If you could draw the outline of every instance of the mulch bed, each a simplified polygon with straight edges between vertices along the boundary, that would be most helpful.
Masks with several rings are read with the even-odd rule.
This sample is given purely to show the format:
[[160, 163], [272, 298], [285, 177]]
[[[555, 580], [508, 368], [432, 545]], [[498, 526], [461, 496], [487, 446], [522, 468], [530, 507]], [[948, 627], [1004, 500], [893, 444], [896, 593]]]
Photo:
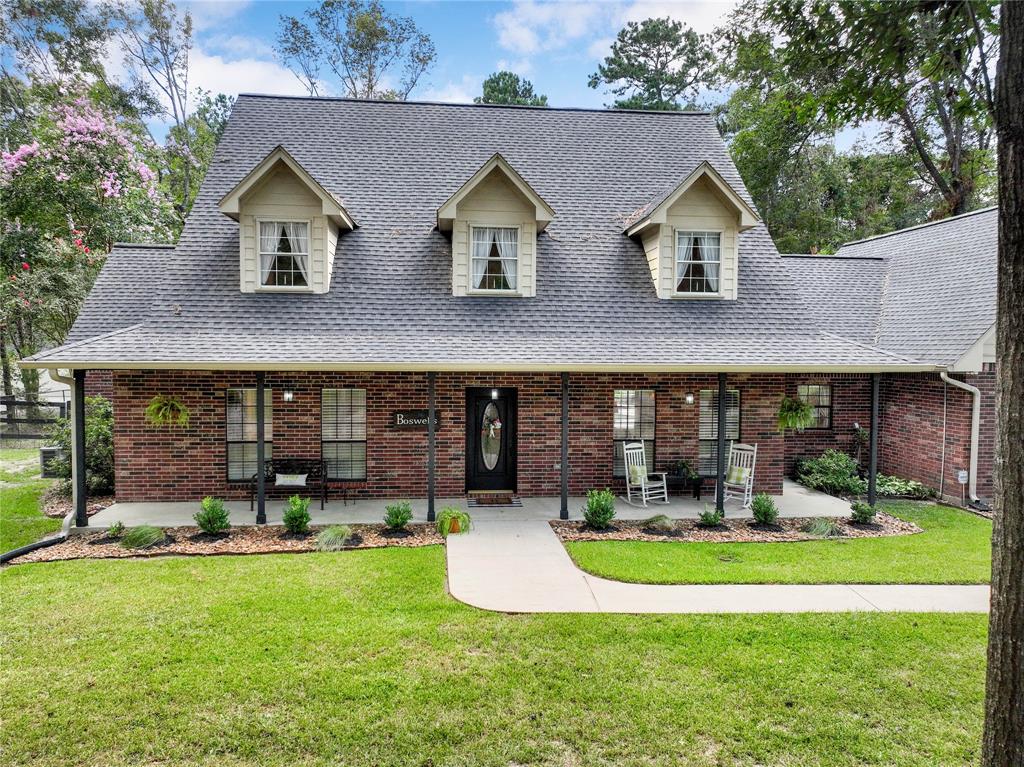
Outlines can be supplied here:
[[[213, 536], [202, 533], [196, 526], [165, 528], [167, 539], [163, 542], [146, 549], [132, 550], [123, 548], [118, 540], [110, 538], [106, 531], [72, 535], [64, 542], [34, 551], [11, 561], [12, 564], [86, 558], [130, 558], [174, 555], [182, 556], [231, 555], [310, 552], [315, 550], [316, 535], [322, 527], [314, 527], [308, 535], [290, 535], [283, 526], [234, 527], [225, 534]], [[352, 536], [346, 550], [388, 547], [417, 547], [444, 543], [433, 525], [410, 524], [407, 533], [395, 533], [378, 524], [351, 524]]]
[[[800, 528], [809, 522], [809, 518], [785, 518], [770, 526], [758, 525], [749, 520], [726, 519], [715, 528], [699, 527], [695, 519], [678, 520], [675, 529], [666, 533], [648, 529], [643, 521], [615, 520], [607, 530], [594, 530], [581, 521], [551, 521], [551, 526], [563, 542], [593, 541], [673, 541], [725, 543], [736, 542], [791, 542], [823, 539], [803, 532]], [[874, 523], [867, 525], [856, 524], [847, 519], [835, 519], [843, 533], [841, 539], [883, 537], [915, 534], [923, 531], [916, 525], [881, 512], [876, 515]]]
[[[72, 499], [57, 493], [53, 487], [44, 496], [42, 502], [44, 515], [51, 518], [63, 518], [73, 510]], [[87, 515], [92, 516], [113, 504], [116, 498], [112, 495], [107, 496], [88, 496], [87, 501]]]

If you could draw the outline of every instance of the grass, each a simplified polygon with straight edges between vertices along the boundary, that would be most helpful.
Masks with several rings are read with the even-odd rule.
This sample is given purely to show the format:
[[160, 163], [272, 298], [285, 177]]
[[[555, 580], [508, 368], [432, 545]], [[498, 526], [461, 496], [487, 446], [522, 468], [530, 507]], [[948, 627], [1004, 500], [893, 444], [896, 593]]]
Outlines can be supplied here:
[[339, 765], [625, 765], [945, 766], [977, 764], [982, 721], [986, 627], [985, 616], [876, 614], [721, 616], [505, 615], [474, 610], [445, 596], [442, 547], [294, 555], [68, 562], [17, 566], [1, 571], [0, 748], [8, 765]]
[[50, 480], [41, 480], [39, 476], [38, 449], [1, 449], [0, 454], [0, 552], [5, 552], [29, 543], [60, 528], [61, 521], [45, 517], [40, 510], [40, 499], [50, 484]]
[[904, 502], [884, 505], [887, 512], [918, 524], [925, 532], [916, 535], [868, 539], [839, 539], [786, 543], [713, 543], [612, 541], [569, 543], [565, 545], [578, 566], [590, 573], [614, 580], [649, 583], [775, 583], [798, 584], [833, 583], [989, 583], [991, 568], [991, 522], [967, 512], [939, 505]]

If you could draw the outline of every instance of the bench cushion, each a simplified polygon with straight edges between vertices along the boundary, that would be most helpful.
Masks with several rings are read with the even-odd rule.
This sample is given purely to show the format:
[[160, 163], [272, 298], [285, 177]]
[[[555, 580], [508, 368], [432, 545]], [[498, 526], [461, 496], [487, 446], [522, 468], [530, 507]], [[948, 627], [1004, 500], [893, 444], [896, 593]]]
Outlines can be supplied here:
[[283, 474], [277, 473], [275, 479], [275, 485], [282, 487], [288, 486], [301, 487], [305, 487], [307, 483], [307, 474]]

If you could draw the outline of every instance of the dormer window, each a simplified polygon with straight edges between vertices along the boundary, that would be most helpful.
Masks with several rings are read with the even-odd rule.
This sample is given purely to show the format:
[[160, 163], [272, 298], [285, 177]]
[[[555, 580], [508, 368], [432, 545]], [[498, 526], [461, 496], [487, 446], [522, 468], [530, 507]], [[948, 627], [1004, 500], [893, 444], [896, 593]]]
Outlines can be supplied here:
[[288, 287], [305, 288], [309, 286], [309, 222], [267, 221], [259, 221], [260, 238], [260, 250], [259, 254], [261, 286], [268, 287]]
[[721, 246], [721, 232], [711, 232], [676, 231], [676, 294], [718, 294], [720, 290]]
[[519, 231], [518, 227], [486, 227], [472, 226], [472, 285], [474, 290], [516, 291], [518, 283], [518, 257]]

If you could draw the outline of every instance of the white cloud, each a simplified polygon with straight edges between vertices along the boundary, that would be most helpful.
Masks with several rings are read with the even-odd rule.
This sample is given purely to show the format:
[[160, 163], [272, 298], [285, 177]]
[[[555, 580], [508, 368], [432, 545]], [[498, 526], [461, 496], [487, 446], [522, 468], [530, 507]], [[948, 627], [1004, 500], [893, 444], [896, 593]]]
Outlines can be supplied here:
[[530, 73], [532, 69], [532, 62], [528, 59], [524, 58], [515, 60], [499, 59], [496, 63], [496, 71], [507, 71], [515, 73], [521, 76], [524, 76]]
[[622, 8], [619, 18], [620, 24], [630, 21], [640, 21], [650, 18], [669, 18], [683, 22], [700, 34], [709, 33], [724, 22], [726, 17], [738, 4], [738, 0], [692, 0], [684, 2], [639, 0]]
[[496, 14], [493, 21], [497, 30], [499, 45], [507, 50], [523, 55], [562, 48], [592, 34], [604, 24], [609, 7], [598, 3], [567, 3], [537, 2], [533, 0], [517, 0], [509, 10]]
[[187, 0], [178, 4], [179, 12], [188, 11], [192, 16], [194, 32], [198, 33], [219, 27], [232, 18], [246, 10], [251, 4], [250, 0]]
[[201, 45], [204, 50], [231, 58], [236, 57], [255, 58], [273, 60], [275, 55], [272, 45], [265, 39], [244, 35], [217, 34], [206, 36], [202, 39]]
[[190, 62], [191, 66], [190, 84], [203, 88], [212, 92], [236, 95], [241, 92], [254, 92], [281, 95], [305, 95], [306, 91], [300, 82], [288, 69], [272, 59], [249, 57], [230, 59], [218, 54], [208, 52], [201, 47], [192, 50]]
[[603, 37], [594, 40], [589, 46], [587, 50], [589, 57], [596, 60], [602, 60], [609, 55], [611, 47], [615, 40], [615, 37]]
[[474, 98], [482, 93], [482, 78], [474, 75], [465, 75], [458, 81], [450, 81], [441, 87], [431, 87], [424, 90], [420, 98], [424, 100], [451, 103], [472, 103]]

